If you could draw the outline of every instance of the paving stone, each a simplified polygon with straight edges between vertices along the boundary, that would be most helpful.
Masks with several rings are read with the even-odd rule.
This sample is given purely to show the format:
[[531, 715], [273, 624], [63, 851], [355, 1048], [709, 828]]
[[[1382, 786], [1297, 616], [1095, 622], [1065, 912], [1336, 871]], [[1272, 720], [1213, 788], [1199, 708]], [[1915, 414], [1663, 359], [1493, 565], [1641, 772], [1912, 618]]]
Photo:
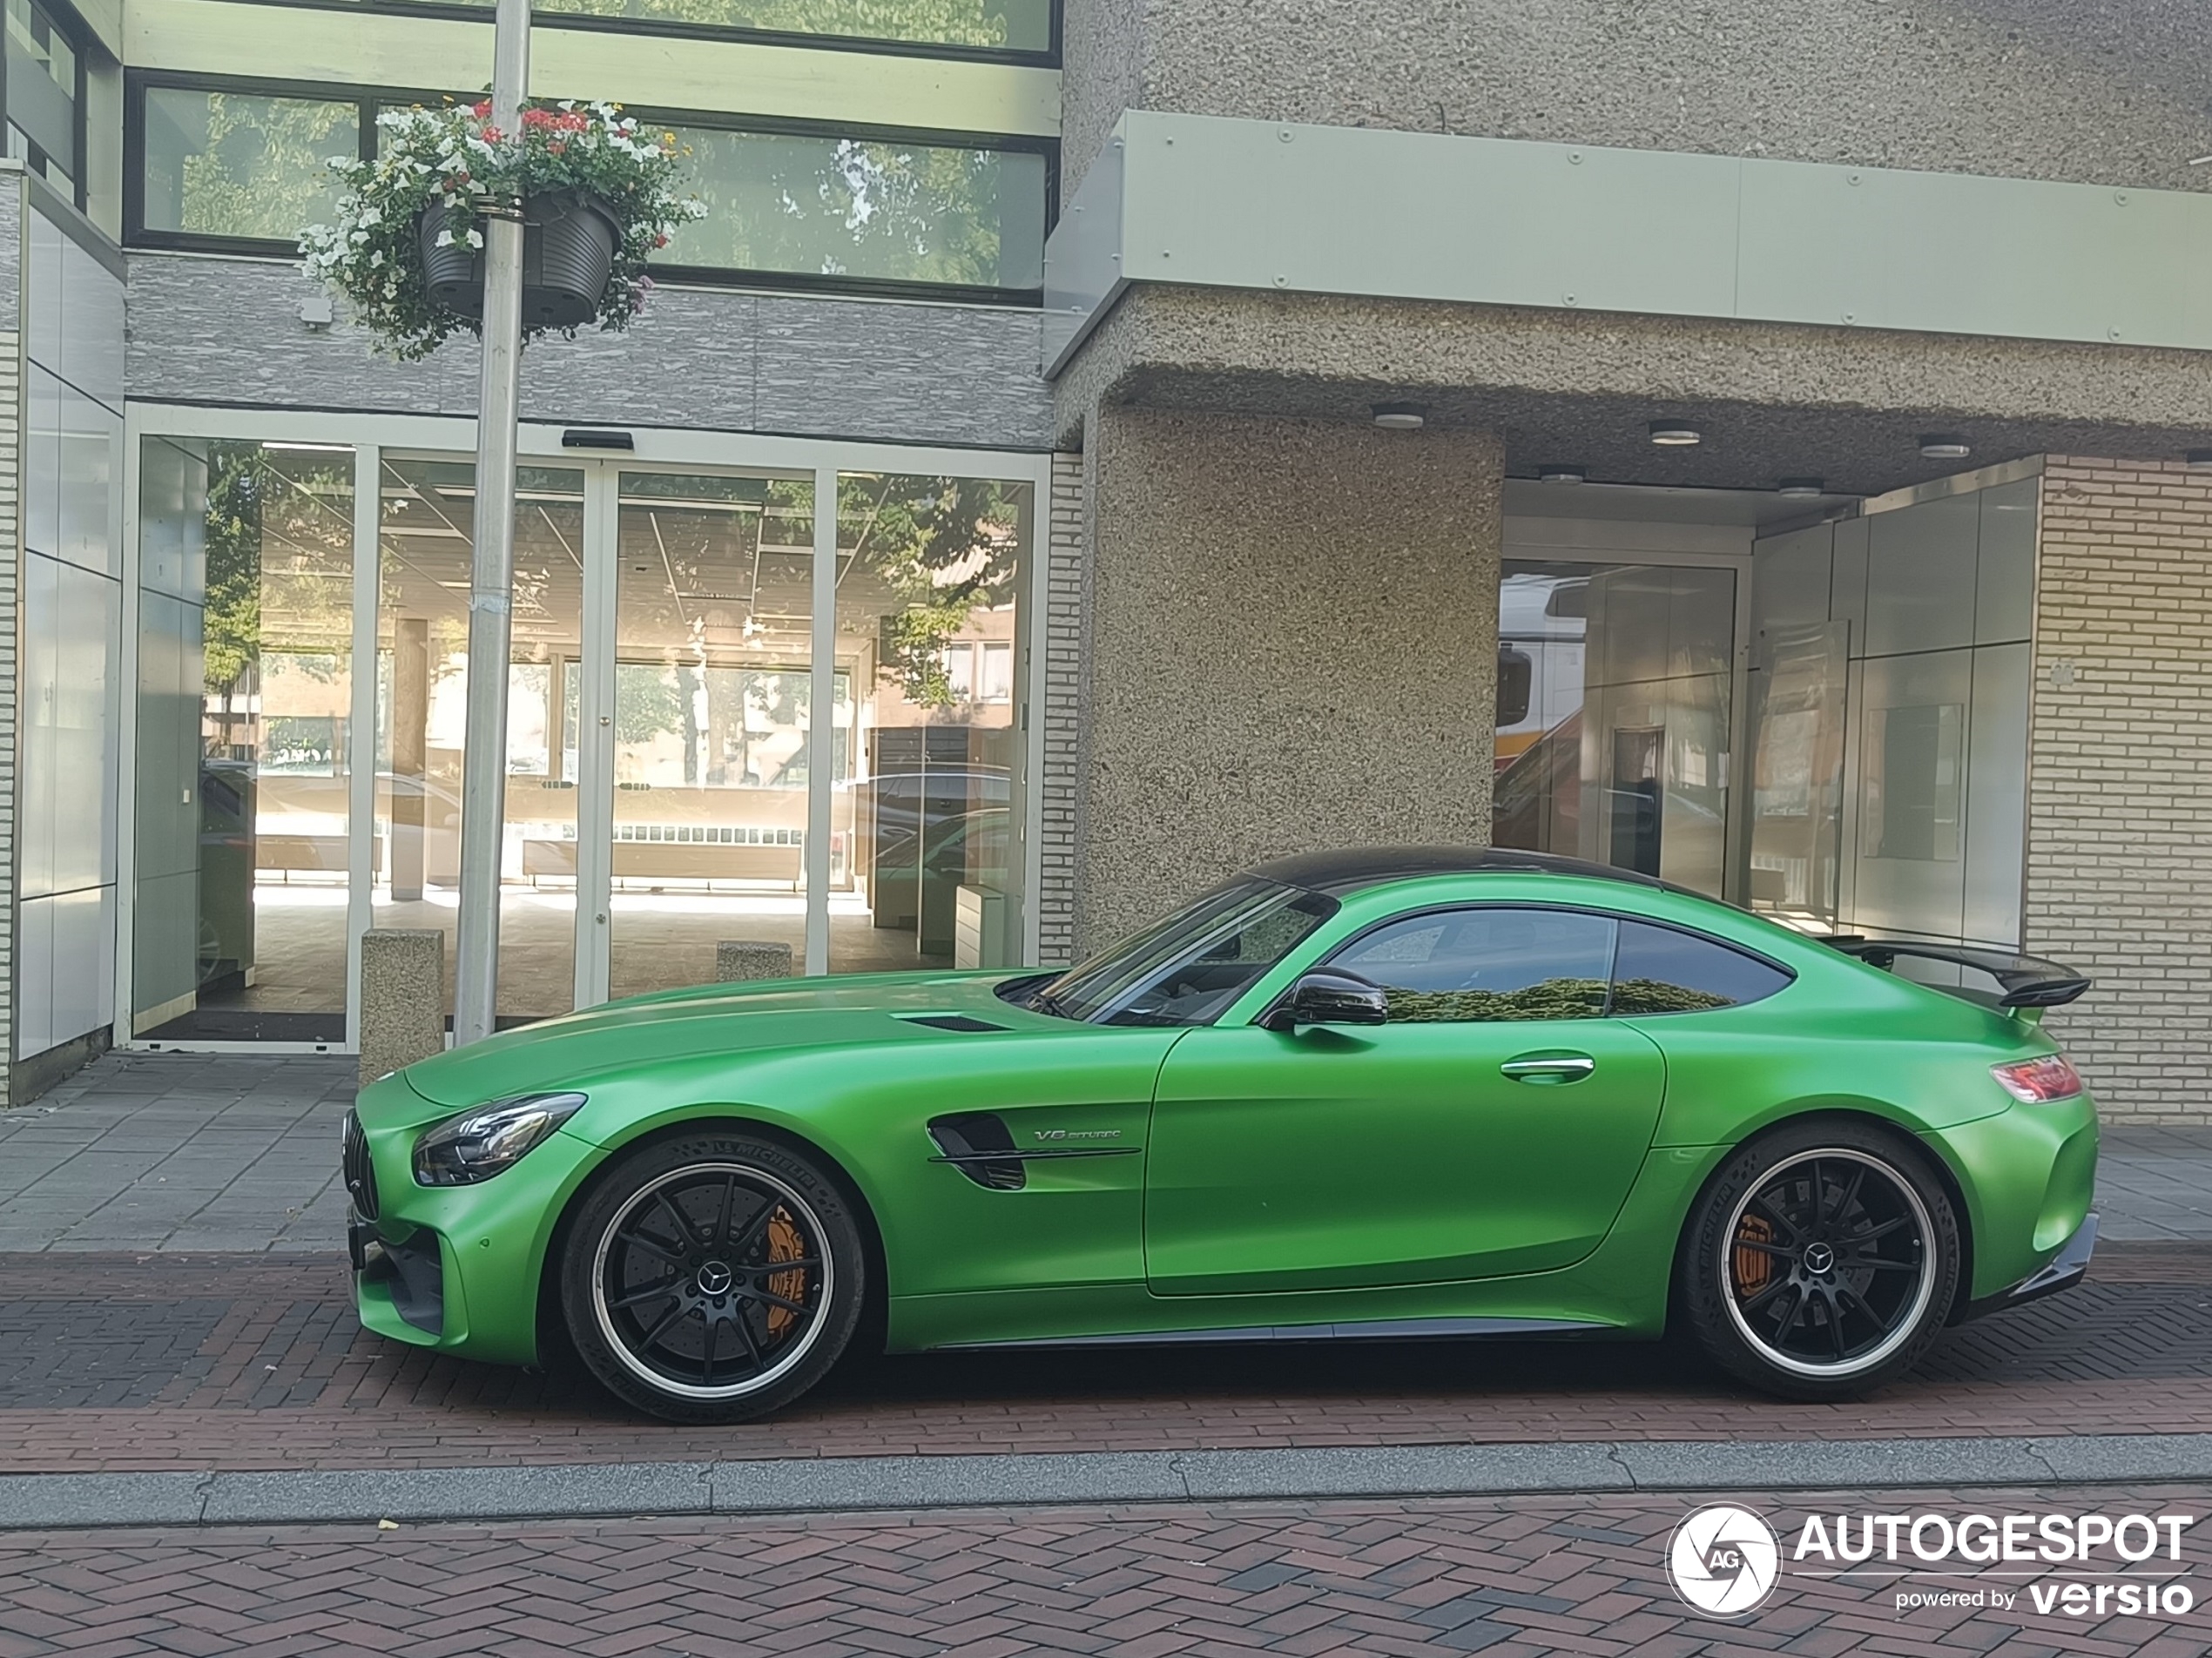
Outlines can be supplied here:
[[[1749, 1615], [1727, 1623], [1696, 1617], [1669, 1587], [1663, 1564], [1683, 1500], [1634, 1493], [1242, 1506], [1212, 1504], [726, 1519], [701, 1517], [435, 1526], [233, 1527], [210, 1533], [32, 1533], [0, 1538], [0, 1629], [36, 1631], [32, 1650], [314, 1653], [689, 1655], [958, 1653], [964, 1658], [1097, 1652], [1122, 1658], [1219, 1654], [1309, 1655], [1581, 1654], [1592, 1658], [1731, 1658], [1778, 1651], [1824, 1658], [1905, 1658], [1916, 1654], [2200, 1658], [2208, 1644], [2199, 1619], [2039, 1616], [2024, 1593], [2009, 1609], [1898, 1610], [1892, 1576], [1815, 1577], [1785, 1555], [1775, 1592]], [[1822, 1497], [1820, 1513], [1871, 1506], [1931, 1513], [2167, 1510], [2176, 1491], [2120, 1486], [2101, 1490], [1916, 1490]], [[1748, 1491], [1742, 1499], [1791, 1538], [1812, 1510], [1802, 1499]], [[2201, 1583], [2212, 1567], [2212, 1540], [2188, 1533], [2177, 1570]], [[1393, 1582], [1409, 1545], [1438, 1574]], [[1945, 1577], [1925, 1587], [1973, 1588], [1973, 1579]]]

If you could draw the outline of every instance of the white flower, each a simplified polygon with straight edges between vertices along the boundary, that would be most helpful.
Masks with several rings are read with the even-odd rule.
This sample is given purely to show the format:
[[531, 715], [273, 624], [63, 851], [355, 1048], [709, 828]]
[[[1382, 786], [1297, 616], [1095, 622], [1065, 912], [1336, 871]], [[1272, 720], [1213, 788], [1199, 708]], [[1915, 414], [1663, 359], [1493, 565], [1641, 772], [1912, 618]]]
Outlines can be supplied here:
[[381, 249], [372, 250], [368, 263], [371, 269], [381, 268], [385, 261], [385, 255]]
[[465, 240], [469, 247], [480, 250], [485, 246], [483, 233], [478, 230], [471, 229], [466, 233]]
[[[435, 240], [434, 246], [442, 247], [453, 246], [455, 239], [450, 229], [441, 230]], [[470, 236], [474, 236], [477, 233], [472, 232]]]

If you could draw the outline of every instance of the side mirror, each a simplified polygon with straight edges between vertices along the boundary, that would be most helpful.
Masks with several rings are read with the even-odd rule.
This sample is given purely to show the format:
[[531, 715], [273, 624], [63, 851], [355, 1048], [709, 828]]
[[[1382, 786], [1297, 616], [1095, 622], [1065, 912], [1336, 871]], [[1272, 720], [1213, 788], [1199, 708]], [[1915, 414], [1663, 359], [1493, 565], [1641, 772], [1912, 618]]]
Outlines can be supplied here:
[[1302, 974], [1262, 1021], [1270, 1030], [1288, 1031], [1298, 1025], [1382, 1025], [1389, 1020], [1385, 988], [1359, 974], [1338, 968], [1320, 967]]

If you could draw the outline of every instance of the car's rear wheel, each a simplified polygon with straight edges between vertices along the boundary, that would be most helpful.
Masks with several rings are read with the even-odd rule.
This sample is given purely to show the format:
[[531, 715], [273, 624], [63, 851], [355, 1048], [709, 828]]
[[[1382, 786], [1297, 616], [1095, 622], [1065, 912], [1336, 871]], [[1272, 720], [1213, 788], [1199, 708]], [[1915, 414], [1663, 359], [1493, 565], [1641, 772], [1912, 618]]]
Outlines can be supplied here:
[[763, 1416], [797, 1399], [823, 1376], [850, 1341], [865, 1297], [866, 1255], [846, 1201], [833, 1181], [806, 1157], [772, 1140], [735, 1133], [710, 1133], [659, 1142], [620, 1161], [590, 1191], [568, 1230], [561, 1270], [563, 1317], [580, 1358], [598, 1380], [626, 1402], [670, 1420], [726, 1424]]
[[1962, 1253], [1954, 1209], [1924, 1153], [1904, 1136], [1868, 1124], [1828, 1121], [1785, 1129], [1747, 1146], [1713, 1180], [1692, 1216], [1682, 1255], [1680, 1291], [1689, 1330], [1706, 1355], [1731, 1373], [1766, 1391], [1788, 1398], [1820, 1401], [1858, 1395], [1910, 1367], [1938, 1337], [1952, 1304]]

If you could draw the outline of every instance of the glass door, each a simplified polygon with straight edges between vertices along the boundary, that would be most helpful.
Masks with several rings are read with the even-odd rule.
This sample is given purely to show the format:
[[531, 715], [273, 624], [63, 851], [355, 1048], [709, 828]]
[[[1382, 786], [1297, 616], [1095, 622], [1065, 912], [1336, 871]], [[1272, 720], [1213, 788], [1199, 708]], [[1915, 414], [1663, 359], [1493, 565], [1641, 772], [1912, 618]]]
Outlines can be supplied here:
[[[466, 460], [386, 455], [381, 464], [377, 619], [377, 765], [372, 851], [372, 925], [380, 927], [434, 928], [445, 933], [448, 1009], [459, 904], [458, 878], [468, 675], [468, 612], [473, 551], [474, 466]], [[574, 1007], [577, 873], [577, 717], [585, 562], [584, 471], [577, 468], [524, 467], [518, 471], [496, 1010], [502, 1025], [547, 1017]]]
[[621, 471], [615, 510], [611, 711], [604, 714], [612, 806], [607, 828], [606, 994], [614, 998], [713, 981], [722, 941], [767, 944], [789, 950], [793, 974], [806, 967], [813, 682], [813, 477]]

